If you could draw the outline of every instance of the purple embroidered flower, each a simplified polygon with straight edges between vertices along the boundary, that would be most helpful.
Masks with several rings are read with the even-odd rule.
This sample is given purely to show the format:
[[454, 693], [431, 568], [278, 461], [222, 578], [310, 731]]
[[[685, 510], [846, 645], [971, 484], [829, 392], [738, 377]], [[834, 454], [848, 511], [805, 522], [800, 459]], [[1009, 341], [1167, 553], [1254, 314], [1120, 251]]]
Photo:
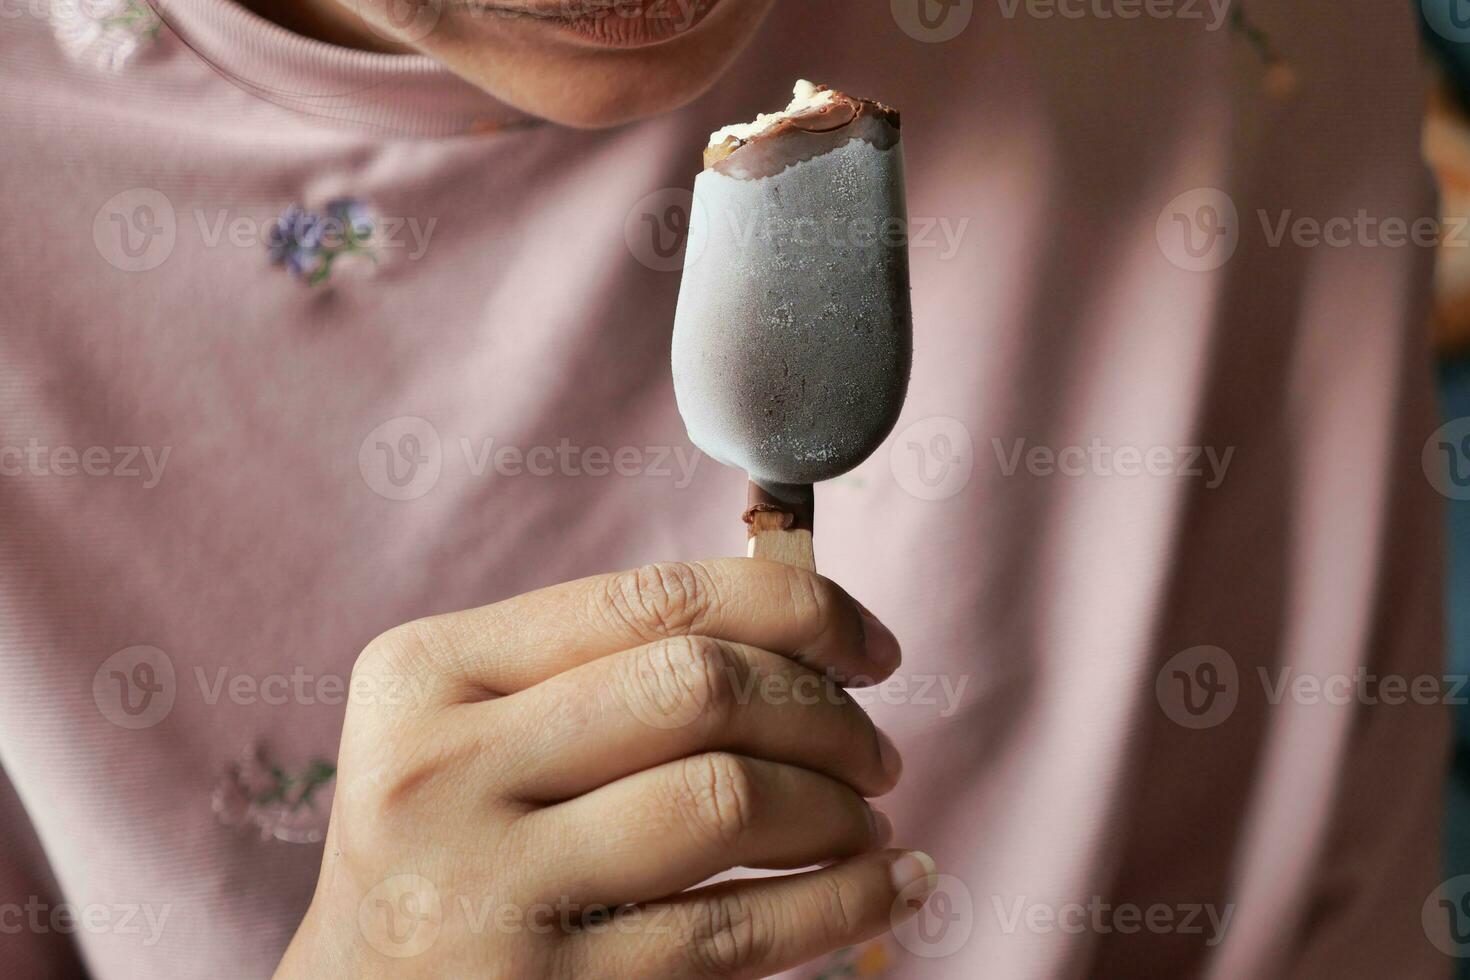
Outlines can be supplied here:
[[278, 218], [266, 238], [272, 262], [285, 267], [293, 275], [315, 285], [330, 278], [333, 263], [343, 255], [363, 254], [375, 262], [373, 235], [375, 222], [365, 205], [353, 199], [341, 198], [327, 203], [325, 216], [293, 204]]
[[315, 271], [321, 260], [321, 244], [325, 229], [319, 216], [306, 211], [298, 205], [292, 205], [278, 218], [268, 234], [267, 241], [272, 261], [286, 266], [294, 275], [301, 276]]
[[372, 235], [375, 229], [374, 221], [363, 202], [347, 198], [340, 198], [329, 202], [326, 206], [327, 216], [342, 227], [348, 240], [357, 243], [365, 243]]

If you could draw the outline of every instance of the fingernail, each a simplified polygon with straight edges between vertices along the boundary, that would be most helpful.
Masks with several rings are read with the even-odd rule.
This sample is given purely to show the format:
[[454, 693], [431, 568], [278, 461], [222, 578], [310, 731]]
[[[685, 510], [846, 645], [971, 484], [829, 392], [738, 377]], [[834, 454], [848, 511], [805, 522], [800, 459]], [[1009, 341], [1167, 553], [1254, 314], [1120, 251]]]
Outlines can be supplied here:
[[901, 755], [892, 740], [886, 733], [879, 729], [877, 732], [877, 736], [881, 765], [886, 776], [895, 783], [899, 780], [903, 770], [903, 763]]
[[901, 650], [896, 636], [866, 608], [859, 603], [858, 607], [863, 618], [864, 638], [867, 657], [880, 668], [886, 670], [896, 667], [901, 659]]
[[897, 892], [901, 893], [911, 907], [917, 908], [934, 890], [937, 885], [937, 867], [933, 859], [923, 851], [909, 851], [897, 858], [890, 867], [891, 882]]
[[894, 838], [894, 829], [890, 818], [880, 810], [872, 809], [870, 811], [874, 827], [875, 838], [880, 847], [887, 845]]

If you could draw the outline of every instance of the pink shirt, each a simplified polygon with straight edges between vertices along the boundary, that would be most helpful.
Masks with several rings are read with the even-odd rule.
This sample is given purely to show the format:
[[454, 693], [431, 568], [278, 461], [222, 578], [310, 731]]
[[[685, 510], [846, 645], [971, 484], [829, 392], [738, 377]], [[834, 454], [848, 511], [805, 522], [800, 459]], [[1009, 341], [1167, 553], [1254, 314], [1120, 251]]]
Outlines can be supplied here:
[[[1312, 246], [1301, 221], [1414, 219], [1433, 212], [1417, 141], [1422, 92], [1412, 19], [1400, 3], [1252, 1], [1249, 11], [1296, 70], [1297, 92], [1273, 97], [1255, 49], [1199, 3], [1167, 17], [1040, 17], [1033, 4], [964, 4], [926, 27], [904, 3], [780, 3], [756, 44], [714, 92], [677, 114], [606, 132], [573, 132], [523, 119], [426, 60], [348, 52], [291, 36], [223, 0], [168, 0], [157, 35], [99, 30], [66, 1], [6, 19], [0, 45], [0, 677], [0, 959], [17, 975], [116, 979], [268, 976], [310, 898], [319, 859], [315, 810], [275, 813], [228, 771], [253, 752], [295, 776], [336, 755], [346, 677], [361, 646], [392, 624], [643, 561], [738, 553], [743, 477], [693, 455], [675, 410], [667, 356], [678, 279], [677, 220], [707, 132], [779, 104], [801, 76], [902, 106], [910, 188], [916, 348], [912, 390], [899, 430], [868, 464], [818, 490], [817, 562], [895, 628], [907, 650], [904, 669], [867, 703], [907, 756], [905, 784], [886, 803], [903, 843], [930, 849], [948, 876], [926, 922], [863, 952], [863, 969], [921, 978], [1431, 976], [1448, 968], [1433, 907], [1444, 727], [1439, 707], [1309, 697], [1282, 680], [1439, 673], [1439, 499], [1420, 471], [1419, 455], [1434, 426], [1422, 323], [1431, 253], [1365, 239]], [[269, 258], [269, 229], [292, 204], [319, 214], [338, 197], [361, 201], [376, 225], [376, 261], [347, 255], [314, 287]]]

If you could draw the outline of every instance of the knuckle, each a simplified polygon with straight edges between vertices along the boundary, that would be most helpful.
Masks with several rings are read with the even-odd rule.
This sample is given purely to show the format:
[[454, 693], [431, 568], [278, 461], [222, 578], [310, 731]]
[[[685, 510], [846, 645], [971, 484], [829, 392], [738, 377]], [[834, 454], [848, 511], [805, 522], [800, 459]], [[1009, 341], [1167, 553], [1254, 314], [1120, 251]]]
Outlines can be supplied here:
[[374, 673], [400, 660], [404, 650], [415, 642], [409, 625], [400, 625], [383, 632], [371, 640], [360, 653], [354, 665], [353, 674], [361, 673], [365, 674]]
[[702, 906], [701, 914], [694, 921], [686, 948], [693, 968], [698, 975], [719, 976], [740, 973], [764, 959], [771, 945], [770, 931], [762, 916], [749, 900], [734, 894], [724, 894], [712, 898]]
[[680, 562], [667, 562], [646, 565], [636, 569], [615, 574], [608, 579], [603, 600], [606, 611], [618, 624], [632, 629], [637, 635], [651, 640], [694, 632], [706, 614], [710, 597], [708, 574], [692, 564]]
[[738, 704], [738, 689], [734, 673], [738, 669], [734, 657], [725, 644], [711, 638], [699, 636], [680, 636], [649, 646], [645, 661], [639, 667], [640, 694], [665, 715], [699, 719], [713, 731], [728, 721]]
[[360, 687], [386, 684], [396, 679], [422, 675], [432, 654], [419, 623], [408, 623], [391, 628], [370, 641], [358, 656], [350, 673], [354, 691]]
[[351, 670], [348, 694], [349, 705], [402, 710], [420, 709], [431, 705], [448, 690], [448, 680], [454, 669], [453, 643], [442, 625], [426, 619], [409, 622], [389, 629], [369, 642], [358, 656]]
[[694, 833], [723, 846], [731, 845], [753, 826], [757, 804], [754, 780], [745, 761], [733, 754], [716, 752], [688, 758], [677, 768], [673, 789], [673, 810]]

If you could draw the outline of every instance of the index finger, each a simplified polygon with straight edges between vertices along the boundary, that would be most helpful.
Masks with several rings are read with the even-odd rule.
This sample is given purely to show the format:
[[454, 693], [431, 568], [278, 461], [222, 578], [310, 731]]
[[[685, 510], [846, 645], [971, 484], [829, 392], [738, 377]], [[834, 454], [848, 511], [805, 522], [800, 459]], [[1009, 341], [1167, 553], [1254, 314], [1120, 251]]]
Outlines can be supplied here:
[[556, 585], [472, 610], [421, 619], [390, 632], [388, 642], [412, 645], [432, 670], [460, 682], [464, 700], [519, 691], [577, 666], [625, 649], [676, 636], [705, 636], [786, 654], [805, 666], [854, 687], [877, 682], [891, 674], [901, 660], [898, 642], [891, 632], [835, 583], [815, 573], [760, 559], [734, 558], [688, 563], [659, 563]]

